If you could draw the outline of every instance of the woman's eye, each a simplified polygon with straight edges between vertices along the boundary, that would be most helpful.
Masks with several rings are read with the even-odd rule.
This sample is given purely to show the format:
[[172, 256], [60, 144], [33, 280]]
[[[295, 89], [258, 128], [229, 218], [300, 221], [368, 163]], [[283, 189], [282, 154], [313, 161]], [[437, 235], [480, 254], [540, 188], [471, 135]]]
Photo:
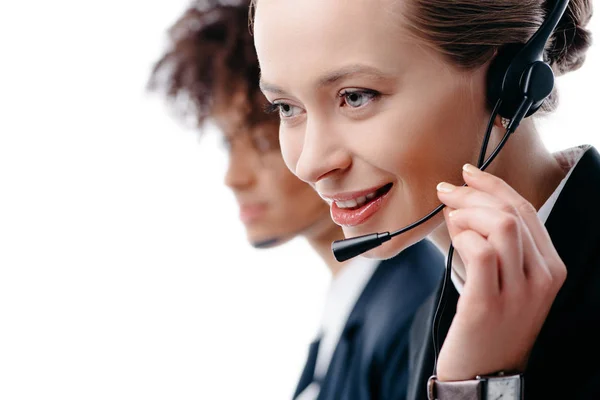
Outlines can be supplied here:
[[280, 114], [282, 118], [290, 118], [295, 116], [299, 114], [300, 112], [300, 108], [289, 104], [284, 103], [280, 103], [276, 105], [278, 105]]
[[281, 119], [288, 119], [299, 115], [302, 111], [301, 107], [294, 106], [287, 103], [273, 103], [268, 105], [266, 109], [267, 112], [274, 112], [278, 111]]
[[367, 104], [371, 101], [377, 97], [377, 93], [372, 91], [360, 90], [348, 90], [339, 94], [344, 100], [347, 105], [353, 108], [359, 108]]

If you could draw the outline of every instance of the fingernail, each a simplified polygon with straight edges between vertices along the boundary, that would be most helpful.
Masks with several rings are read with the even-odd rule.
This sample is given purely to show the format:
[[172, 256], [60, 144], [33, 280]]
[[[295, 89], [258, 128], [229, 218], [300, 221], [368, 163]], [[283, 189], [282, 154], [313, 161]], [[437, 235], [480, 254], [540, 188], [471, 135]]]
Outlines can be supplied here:
[[457, 209], [458, 210], [454, 210], [448, 213], [448, 217], [451, 218], [453, 218], [458, 214], [459, 210]]
[[437, 185], [437, 189], [439, 192], [448, 193], [452, 192], [452, 191], [457, 187], [449, 183], [443, 182], [442, 182]]
[[463, 171], [470, 175], [474, 175], [480, 172], [482, 172], [478, 168], [468, 163], [463, 166]]

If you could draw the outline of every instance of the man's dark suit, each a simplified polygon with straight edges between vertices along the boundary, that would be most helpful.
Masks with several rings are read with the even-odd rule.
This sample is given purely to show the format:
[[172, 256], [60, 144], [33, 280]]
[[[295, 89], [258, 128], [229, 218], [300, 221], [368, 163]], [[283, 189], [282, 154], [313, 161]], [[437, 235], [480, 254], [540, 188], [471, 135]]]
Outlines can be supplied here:
[[[600, 335], [600, 154], [592, 147], [581, 158], [560, 194], [545, 224], [554, 245], [567, 268], [568, 276], [555, 301], [531, 353], [525, 375], [525, 399], [600, 399], [600, 348], [598, 344]], [[440, 295], [440, 289], [423, 304], [415, 319], [411, 333], [410, 362], [411, 374], [407, 399], [412, 400], [427, 400], [427, 380], [433, 372], [434, 362], [431, 329], [434, 314]], [[446, 336], [456, 310], [458, 294], [451, 282], [440, 324], [439, 337], [442, 341]]]
[[[321, 389], [317, 400], [348, 400], [403, 399], [406, 393], [408, 374], [408, 337], [414, 314], [421, 304], [435, 289], [443, 274], [443, 256], [435, 246], [425, 240], [410, 247], [395, 257], [381, 262], [376, 269], [357, 301], [348, 319], [332, 358], [325, 379], [320, 383]], [[294, 399], [312, 382], [314, 368], [318, 347], [317, 343], [313, 343], [309, 352], [309, 357], [297, 388]]]

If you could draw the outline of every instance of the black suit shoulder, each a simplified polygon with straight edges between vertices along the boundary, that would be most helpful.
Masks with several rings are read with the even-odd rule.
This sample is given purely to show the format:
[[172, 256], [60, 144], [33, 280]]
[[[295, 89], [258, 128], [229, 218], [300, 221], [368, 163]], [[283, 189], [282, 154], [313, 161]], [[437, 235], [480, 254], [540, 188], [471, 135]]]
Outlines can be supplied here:
[[368, 307], [370, 311], [365, 317], [364, 329], [366, 332], [365, 339], [373, 344], [375, 356], [385, 357], [388, 349], [396, 340], [398, 336], [405, 336], [417, 310], [425, 300], [434, 290], [442, 278], [443, 270], [443, 256], [435, 246], [426, 239], [408, 248], [398, 255], [381, 263], [373, 277], [373, 290], [369, 291]]
[[390, 259], [380, 262], [358, 299], [348, 319], [333, 356], [325, 378], [321, 384], [321, 389], [318, 400], [344, 399], [349, 400], [400, 400], [405, 398], [408, 379], [408, 353], [409, 331], [415, 312], [420, 305], [436, 287], [443, 274], [443, 256], [429, 241], [423, 240]]
[[395, 257], [381, 263], [372, 279], [374, 284], [372, 292], [364, 291], [369, 295], [368, 306], [369, 311], [365, 317], [362, 333], [364, 355], [368, 360], [372, 399], [404, 399], [408, 381], [409, 339], [411, 325], [416, 312], [422, 304], [432, 293], [443, 276], [443, 256], [436, 247], [427, 240], [423, 240], [407, 249]]

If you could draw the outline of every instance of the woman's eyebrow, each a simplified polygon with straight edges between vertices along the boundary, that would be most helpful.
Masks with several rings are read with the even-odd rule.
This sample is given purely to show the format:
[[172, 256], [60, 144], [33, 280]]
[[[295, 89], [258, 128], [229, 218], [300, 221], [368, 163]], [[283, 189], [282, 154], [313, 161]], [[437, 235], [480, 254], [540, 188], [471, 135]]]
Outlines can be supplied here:
[[380, 80], [392, 79], [392, 77], [377, 68], [371, 66], [360, 64], [352, 64], [330, 72], [318, 79], [317, 86], [321, 87], [326, 86], [330, 86], [344, 79], [357, 75], [361, 75]]
[[261, 78], [263, 77], [261, 77], [259, 82], [259, 86], [261, 90], [261, 91], [266, 92], [277, 95], [287, 95], [287, 92], [278, 86], [270, 83], [268, 83]]
[[[331, 86], [340, 81], [358, 75], [366, 76], [373, 79], [380, 80], [388, 80], [393, 79], [393, 77], [372, 66], [360, 64], [352, 64], [327, 73], [318, 79], [316, 84], [318, 88]], [[259, 85], [261, 90], [276, 95], [288, 96], [289, 94], [282, 88], [274, 84], [266, 82], [261, 76]]]

